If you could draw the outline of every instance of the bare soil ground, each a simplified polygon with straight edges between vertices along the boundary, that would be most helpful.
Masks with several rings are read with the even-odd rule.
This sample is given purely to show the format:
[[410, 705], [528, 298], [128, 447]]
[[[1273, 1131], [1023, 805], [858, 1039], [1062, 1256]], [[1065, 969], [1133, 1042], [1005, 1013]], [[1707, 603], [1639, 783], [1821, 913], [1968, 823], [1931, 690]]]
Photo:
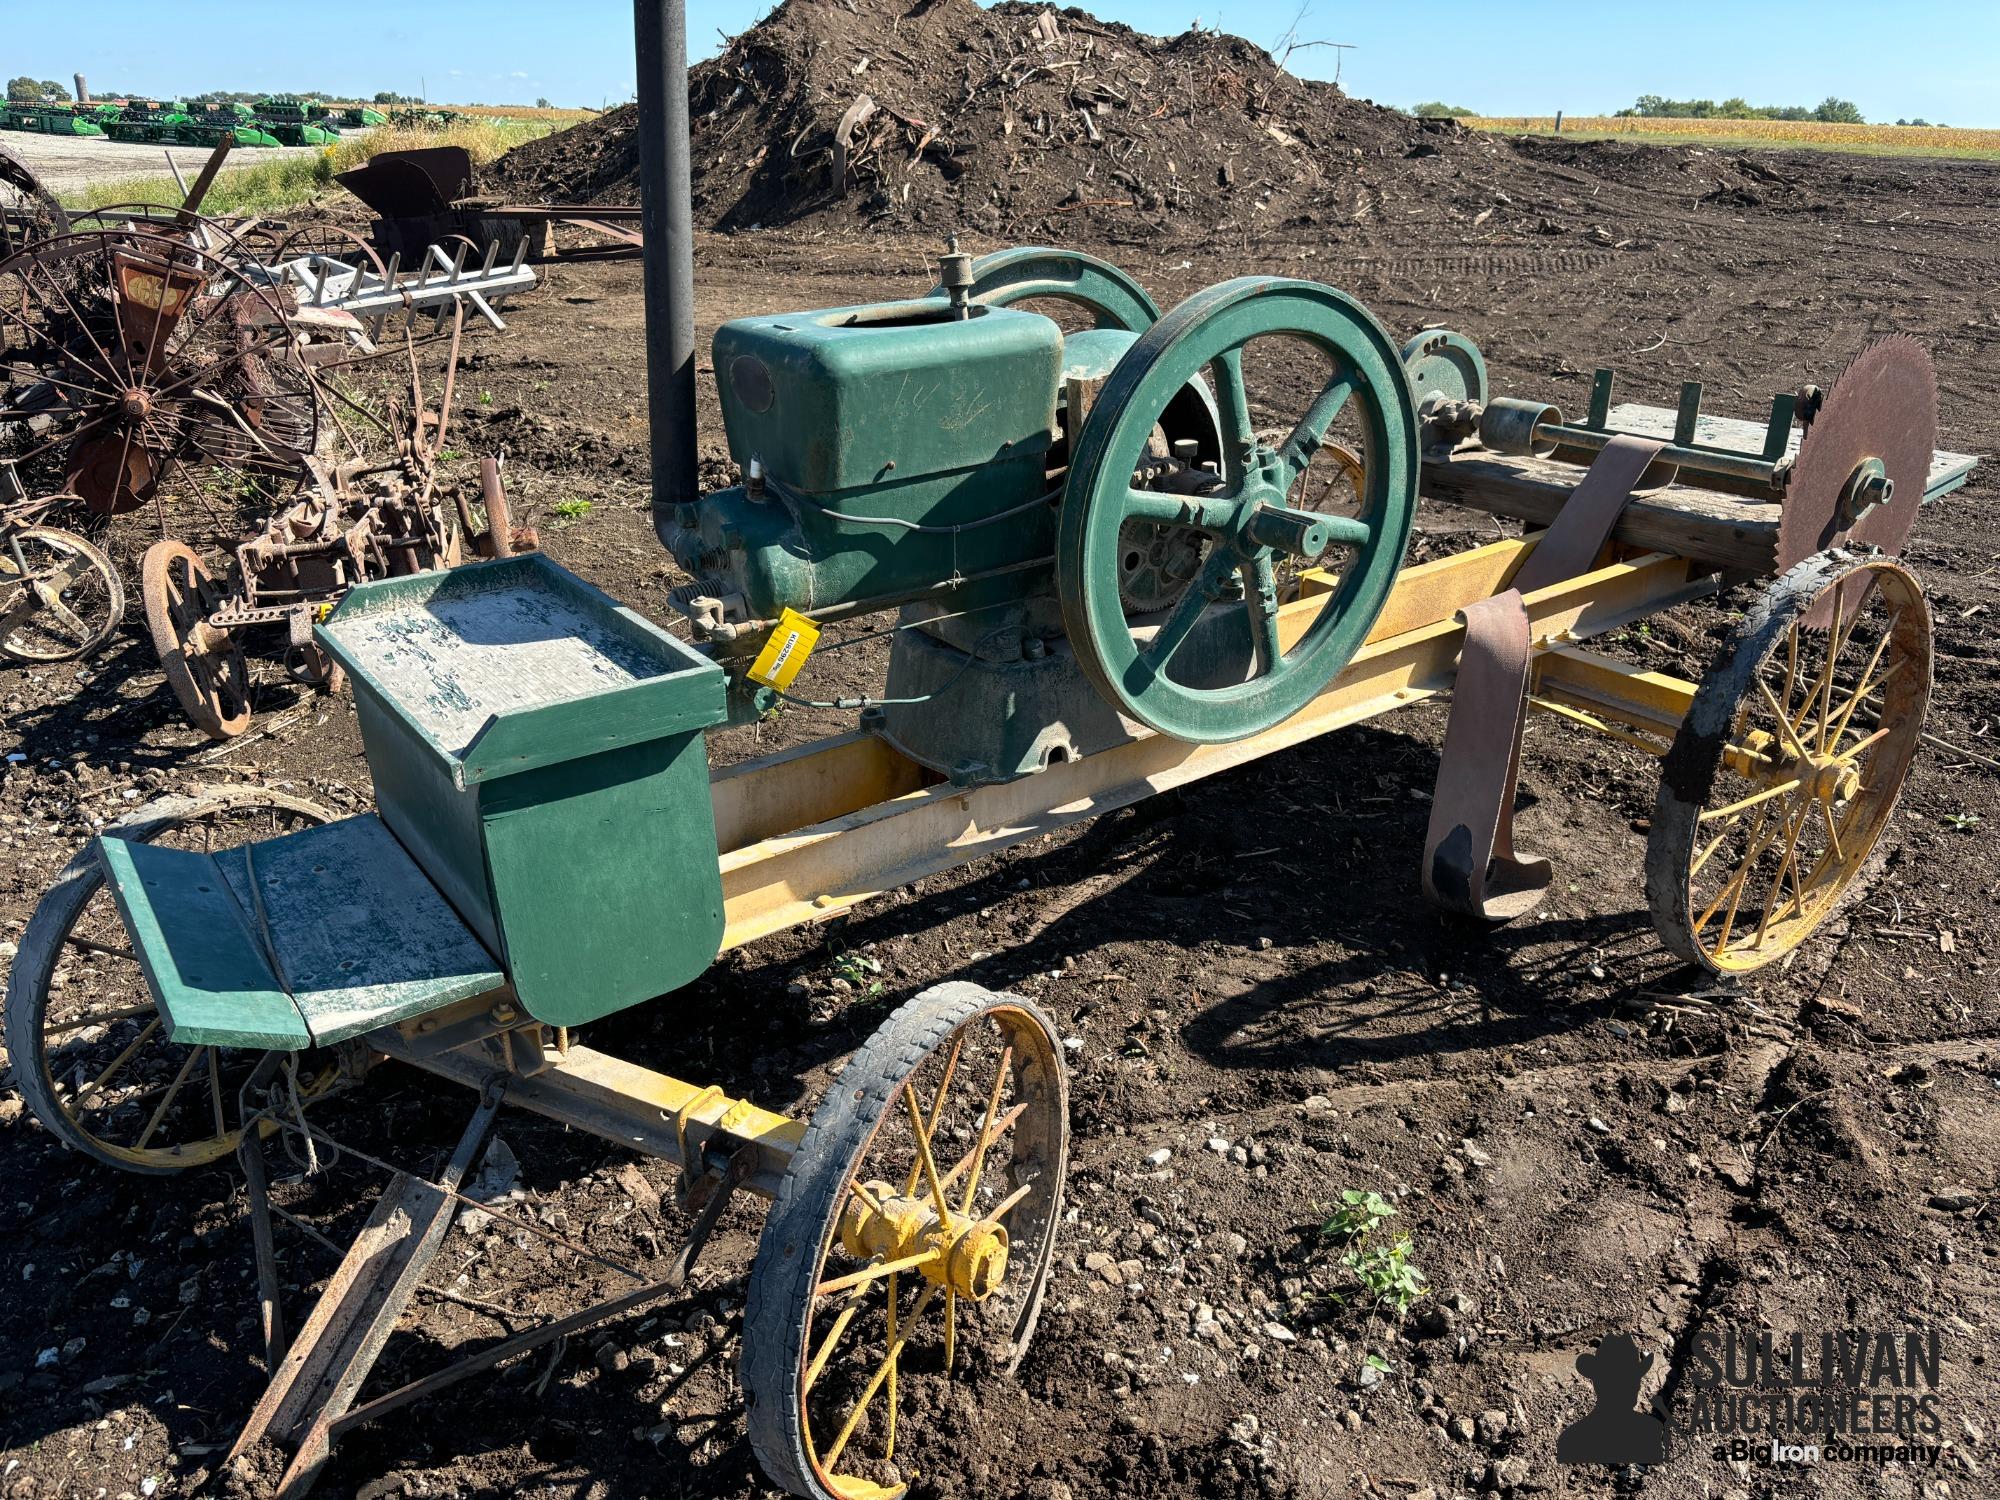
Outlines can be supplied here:
[[[2000, 1024], [1996, 773], [1966, 755], [1924, 750], [1870, 889], [1792, 963], [1737, 989], [1699, 984], [1662, 954], [1645, 911], [1638, 869], [1657, 771], [1642, 755], [1538, 719], [1528, 731], [1518, 838], [1562, 871], [1543, 914], [1488, 934], [1424, 908], [1415, 874], [1443, 714], [1430, 707], [1346, 732], [887, 897], [846, 921], [757, 944], [685, 990], [592, 1028], [591, 1044], [800, 1113], [892, 1005], [944, 976], [1032, 994], [1073, 1038], [1073, 1205], [1042, 1330], [1017, 1379], [982, 1378], [907, 1423], [919, 1494], [1098, 1500], [1115, 1496], [1572, 1494], [1965, 1496], [1994, 1493], [2000, 1255]], [[1631, 395], [1669, 403], [1683, 378], [1705, 379], [1713, 410], [1747, 414], [1889, 331], [1921, 337], [1940, 366], [1945, 442], [1979, 454], [2000, 448], [2000, 172], [1987, 166], [1481, 139], [1470, 155], [1410, 157], [1397, 212], [1151, 236], [1133, 227], [1070, 240], [1120, 261], [1166, 304], [1225, 274], [1284, 270], [1344, 286], [1399, 332], [1445, 321], [1479, 340], [1501, 389], [1580, 405], [1594, 365], [1618, 365]], [[0, 1189], [8, 1249], [0, 1308], [0, 1495], [181, 1494], [202, 1485], [263, 1384], [240, 1182], [219, 1168], [168, 1184], [119, 1176], [67, 1155], [0, 1093]], [[322, 1483], [323, 1494], [751, 1495], [766, 1492], [745, 1444], [733, 1371], [755, 1213], [733, 1209], [690, 1302], [647, 1311], [347, 1438]], [[1782, 1330], [1938, 1327], [1945, 1342], [1940, 1462], [1771, 1471], [1687, 1445], [1648, 1470], [1558, 1466], [1553, 1444], [1591, 1399], [1574, 1358], [1612, 1332], [1662, 1352], [1645, 1389], [1657, 1391], [1698, 1325], [1720, 1318]], [[128, 797], [220, 779], [287, 787], [346, 808], [367, 802], [368, 779], [349, 707], [272, 682], [251, 737], [218, 750], [184, 727], [137, 624], [88, 665], [0, 676], [10, 763], [0, 778], [0, 941], [13, 942], [54, 871]], [[647, 527], [642, 313], [635, 262], [559, 267], [507, 337], [480, 340], [463, 381], [458, 447], [507, 452], [516, 502], [555, 558], [659, 619], [671, 570]], [[1999, 478], [1988, 464], [1968, 489], [1923, 514], [1908, 552], [1939, 617], [1937, 737], [1994, 754]], [[923, 291], [933, 279], [931, 242], [810, 225], [701, 241], [699, 321]], [[506, 1330], [489, 1309], [545, 1317], [616, 1289], [600, 1267], [494, 1227], [452, 1233], [434, 1279], [490, 1308], [421, 1295], [377, 1379], [407, 1378]], [[650, 1265], [681, 1229], [666, 1171], [516, 1113], [500, 1129], [523, 1163], [523, 1208], [603, 1252]], [[1433, 1293], [1404, 1324], [1366, 1314], [1316, 1227], [1344, 1188], [1391, 1193]], [[431, 1171], [473, 1105], [392, 1066], [322, 1112], [332, 1134]], [[357, 1226], [380, 1179], [351, 1158], [279, 1192], [335, 1240]], [[1630, 643], [1663, 669], [1698, 675], [1737, 593]], [[846, 725], [835, 715], [788, 715], [774, 728], [716, 736], [716, 763]], [[333, 1255], [290, 1229], [281, 1243], [295, 1322]], [[1492, 536], [1492, 522], [1436, 510], [1418, 545], [1434, 550]], [[711, 478], [724, 474], [712, 383], [703, 376], [703, 445]], [[836, 962], [850, 953], [880, 961], [881, 994], [856, 993]], [[138, 516], [118, 539], [128, 565], [149, 538]]]

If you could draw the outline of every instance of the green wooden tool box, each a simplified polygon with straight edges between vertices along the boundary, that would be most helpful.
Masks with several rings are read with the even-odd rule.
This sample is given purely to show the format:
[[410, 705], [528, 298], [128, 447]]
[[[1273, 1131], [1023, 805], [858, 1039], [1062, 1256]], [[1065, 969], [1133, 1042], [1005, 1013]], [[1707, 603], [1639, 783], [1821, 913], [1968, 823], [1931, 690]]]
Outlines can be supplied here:
[[381, 818], [482, 944], [499, 959], [526, 1011], [548, 1024], [575, 1025], [684, 985], [702, 973], [718, 953], [725, 920], [703, 731], [725, 719], [724, 673], [706, 658], [538, 553], [365, 585], [350, 592], [316, 631], [320, 643], [349, 673]]
[[725, 918], [702, 731], [725, 718], [723, 672], [705, 658], [538, 554], [360, 586], [319, 627], [320, 643], [350, 672], [379, 812], [212, 854], [105, 838], [98, 845], [107, 879], [174, 1041], [293, 1050], [333, 1042], [509, 986], [530, 1015], [550, 1025], [576, 1025], [681, 986], [705, 971], [719, 949]]

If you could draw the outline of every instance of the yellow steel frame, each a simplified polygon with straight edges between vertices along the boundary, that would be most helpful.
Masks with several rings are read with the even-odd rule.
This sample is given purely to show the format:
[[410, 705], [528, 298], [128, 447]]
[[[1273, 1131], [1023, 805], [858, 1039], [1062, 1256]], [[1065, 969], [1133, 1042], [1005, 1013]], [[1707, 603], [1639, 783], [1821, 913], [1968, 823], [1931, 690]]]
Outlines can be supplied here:
[[[1504, 588], [1535, 543], [1509, 539], [1404, 569], [1368, 640], [1343, 672], [1305, 709], [1280, 725], [1235, 743], [1196, 745], [1149, 734], [1016, 781], [968, 788], [949, 785], [872, 734], [846, 734], [718, 771], [711, 778], [725, 905], [724, 951], [851, 910], [872, 897], [1161, 792], [1215, 775], [1344, 727], [1432, 697], [1451, 686], [1464, 633], [1459, 610]], [[746, 1145], [758, 1154], [747, 1187], [771, 1196], [804, 1129], [798, 1121], [585, 1047], [564, 1045], [502, 997], [487, 996], [371, 1036], [375, 1049], [478, 1087], [498, 1069], [511, 1075], [508, 1100], [693, 1170]], [[1615, 724], [1670, 737], [1694, 689], [1578, 648], [1579, 644], [1711, 591], [1710, 567], [1683, 557], [1656, 553], [1609, 564], [1525, 596], [1536, 666], [1535, 698], [1604, 727]], [[1288, 645], [1308, 626], [1333, 580], [1308, 572], [1298, 599], [1281, 610], [1281, 634]]]
[[[1504, 541], [1404, 570], [1375, 630], [1345, 670], [1301, 713], [1263, 733], [1233, 743], [1199, 745], [1148, 735], [1016, 781], [967, 789], [943, 784], [874, 736], [845, 736], [718, 773], [712, 780], [725, 899], [724, 951], [845, 911], [881, 893], [1151, 795], [1204, 778], [1435, 694], [1450, 686], [1464, 633], [1456, 612], [1505, 584], [1532, 542]], [[1602, 567], [1529, 595], [1526, 600], [1537, 657], [1621, 627], [1709, 590], [1704, 568], [1684, 558], [1655, 554]], [[1283, 609], [1280, 624], [1288, 640], [1302, 632], [1320, 605], [1310, 593]]]

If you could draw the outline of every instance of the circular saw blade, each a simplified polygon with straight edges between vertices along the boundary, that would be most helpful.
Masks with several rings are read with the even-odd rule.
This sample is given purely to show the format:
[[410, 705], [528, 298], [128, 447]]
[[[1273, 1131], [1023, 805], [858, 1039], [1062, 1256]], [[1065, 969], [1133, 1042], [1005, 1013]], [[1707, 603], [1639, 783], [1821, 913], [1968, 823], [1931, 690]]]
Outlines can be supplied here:
[[[1807, 557], [1839, 544], [1867, 544], [1893, 556], [1900, 552], [1922, 502], [1937, 436], [1937, 385], [1935, 369], [1928, 352], [1915, 339], [1898, 334], [1870, 346], [1854, 358], [1829, 389], [1796, 454], [1780, 514], [1777, 568], [1780, 573]], [[1869, 511], [1850, 527], [1843, 524], [1840, 513], [1843, 491], [1857, 466], [1869, 458], [1880, 459], [1894, 487], [1891, 500]]]

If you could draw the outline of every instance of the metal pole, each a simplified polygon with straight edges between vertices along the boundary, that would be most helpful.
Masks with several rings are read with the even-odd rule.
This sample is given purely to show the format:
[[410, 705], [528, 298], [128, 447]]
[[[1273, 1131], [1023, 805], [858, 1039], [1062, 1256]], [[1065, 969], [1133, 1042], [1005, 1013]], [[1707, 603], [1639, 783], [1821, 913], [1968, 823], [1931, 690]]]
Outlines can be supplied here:
[[653, 523], [664, 545], [677, 528], [676, 509], [698, 499], [693, 311], [693, 253], [685, 15], [683, 0], [634, 0], [643, 224]]

